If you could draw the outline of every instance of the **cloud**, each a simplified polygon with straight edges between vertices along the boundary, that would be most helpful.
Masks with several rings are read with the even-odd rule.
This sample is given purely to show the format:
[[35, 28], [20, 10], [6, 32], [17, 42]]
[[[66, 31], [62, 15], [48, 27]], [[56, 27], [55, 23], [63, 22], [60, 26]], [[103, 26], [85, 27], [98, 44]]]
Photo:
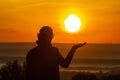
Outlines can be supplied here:
[[17, 31], [15, 29], [9, 28], [0, 28], [0, 32], [3, 33], [16, 33]]
[[120, 10], [115, 10], [111, 12], [111, 14], [118, 15], [120, 15]]

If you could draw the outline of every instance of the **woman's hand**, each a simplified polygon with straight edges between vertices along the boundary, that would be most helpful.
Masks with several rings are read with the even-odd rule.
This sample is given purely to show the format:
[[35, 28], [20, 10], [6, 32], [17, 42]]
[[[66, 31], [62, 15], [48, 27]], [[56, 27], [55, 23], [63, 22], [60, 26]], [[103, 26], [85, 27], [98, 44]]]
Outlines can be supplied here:
[[83, 42], [85, 43], [80, 43], [72, 46], [72, 49], [75, 50], [78, 48], [79, 48], [85, 45], [87, 42]]

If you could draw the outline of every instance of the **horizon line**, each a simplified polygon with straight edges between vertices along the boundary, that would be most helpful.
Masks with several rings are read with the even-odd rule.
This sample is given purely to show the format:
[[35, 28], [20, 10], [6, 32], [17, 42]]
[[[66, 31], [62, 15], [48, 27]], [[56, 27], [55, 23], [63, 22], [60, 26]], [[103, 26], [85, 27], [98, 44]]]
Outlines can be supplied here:
[[[9, 43], [37, 43], [35, 42], [0, 42], [0, 44]], [[52, 42], [52, 44], [78, 44], [76, 43], [71, 43], [73, 42], [69, 43], [64, 42], [66, 43], [62, 42]], [[120, 45], [120, 43], [89, 43], [89, 42], [86, 44], [116, 44]], [[81, 43], [82, 43], [82, 42], [81, 41]]]

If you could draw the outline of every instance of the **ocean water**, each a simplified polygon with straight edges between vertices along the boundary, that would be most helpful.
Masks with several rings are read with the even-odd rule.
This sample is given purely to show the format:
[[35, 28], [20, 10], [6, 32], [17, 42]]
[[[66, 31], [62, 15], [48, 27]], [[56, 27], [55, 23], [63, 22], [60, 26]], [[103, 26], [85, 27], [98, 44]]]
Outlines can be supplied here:
[[[98, 72], [102, 69], [105, 72], [110, 71], [112, 69], [120, 69], [120, 44], [88, 44], [78, 49], [77, 50], [75, 53], [72, 61], [69, 68], [65, 69], [60, 67], [60, 74], [61, 80], [71, 80], [74, 75], [80, 72]], [[36, 46], [36, 44], [34, 43], [0, 43], [0, 67], [2, 66], [9, 61], [17, 60], [22, 63], [26, 60], [25, 59], [26, 55], [30, 49]], [[63, 57], [66, 57], [67, 54], [71, 48], [73, 44], [58, 43], [54, 43], [53, 46], [57, 47], [59, 50], [59, 51]]]
[[[120, 44], [88, 44], [78, 49], [77, 50], [74, 55], [72, 62], [70, 66], [73, 67], [80, 67], [80, 66], [82, 67], [87, 66], [85, 67], [90, 67], [94, 65], [95, 66], [99, 66], [103, 67], [108, 65], [109, 66], [119, 66], [120, 64]], [[28, 51], [32, 48], [36, 46], [36, 44], [34, 43], [0, 43], [0, 63], [4, 63], [11, 60], [18, 60], [22, 62], [25, 61], [25, 58]], [[53, 46], [57, 47], [62, 56], [66, 57], [67, 54], [71, 48], [73, 44], [58, 43], [54, 43]]]

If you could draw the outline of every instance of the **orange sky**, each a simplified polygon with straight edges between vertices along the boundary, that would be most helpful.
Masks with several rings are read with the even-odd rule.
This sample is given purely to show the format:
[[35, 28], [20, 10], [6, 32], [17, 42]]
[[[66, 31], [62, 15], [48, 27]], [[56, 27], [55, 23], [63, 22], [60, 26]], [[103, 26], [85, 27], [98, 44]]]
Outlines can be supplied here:
[[[38, 32], [41, 26], [46, 25], [48, 25], [52, 27], [54, 31], [55, 35], [53, 42], [62, 43], [77, 43], [85, 41], [89, 43], [120, 43], [120, 1], [118, 0], [1, 0], [0, 3], [0, 42], [35, 42], [37, 38], [36, 35]], [[70, 14], [75, 14], [80, 17], [82, 22], [82, 26], [80, 32], [75, 34], [71, 34], [66, 31], [63, 24], [64, 23], [64, 19]]]

